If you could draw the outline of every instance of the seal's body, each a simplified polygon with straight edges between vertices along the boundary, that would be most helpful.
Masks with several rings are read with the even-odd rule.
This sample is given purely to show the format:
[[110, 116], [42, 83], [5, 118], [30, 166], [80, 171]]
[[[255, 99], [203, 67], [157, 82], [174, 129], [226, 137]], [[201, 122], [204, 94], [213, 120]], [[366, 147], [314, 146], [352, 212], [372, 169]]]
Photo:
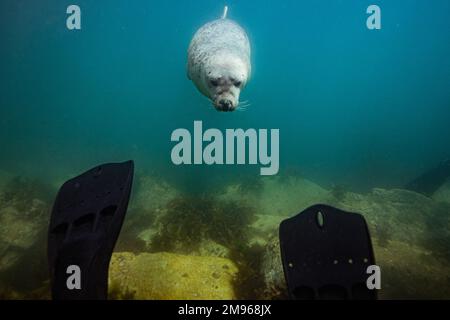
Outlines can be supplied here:
[[220, 111], [231, 111], [235, 110], [239, 103], [239, 98], [240, 92], [244, 87], [248, 81], [251, 72], [250, 55], [250, 46], [248, 38], [244, 30], [235, 22], [226, 18], [227, 8], [225, 7], [224, 15], [221, 19], [215, 20], [206, 24], [199, 29], [194, 36], [190, 44], [188, 51], [188, 76], [194, 83], [202, 94], [211, 99], [216, 109]]

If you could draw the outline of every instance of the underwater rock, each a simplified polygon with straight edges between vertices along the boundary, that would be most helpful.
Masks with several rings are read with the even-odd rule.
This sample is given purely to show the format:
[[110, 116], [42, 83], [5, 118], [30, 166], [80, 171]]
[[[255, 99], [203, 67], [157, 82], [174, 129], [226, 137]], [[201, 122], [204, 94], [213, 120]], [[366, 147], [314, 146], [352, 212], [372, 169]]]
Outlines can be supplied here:
[[424, 206], [424, 201], [429, 203], [429, 199], [420, 194], [413, 192], [399, 189], [389, 190], [376, 188], [366, 195], [349, 192], [346, 195], [345, 199], [339, 203], [339, 207], [344, 210], [348, 211], [361, 213], [365, 218], [369, 226], [372, 236], [378, 236], [377, 232], [386, 227], [391, 228], [397, 228], [398, 224], [404, 227], [405, 234], [392, 234], [396, 231], [391, 229], [390, 236], [401, 237], [396, 240], [407, 241], [412, 239], [417, 240], [418, 233], [423, 226], [423, 214], [421, 210]]
[[250, 246], [255, 244], [264, 246], [270, 243], [271, 235], [278, 234], [278, 229], [281, 222], [285, 218], [281, 216], [265, 215], [256, 215], [257, 219], [251, 226], [250, 230], [250, 240], [249, 242]]
[[263, 277], [263, 287], [261, 291], [262, 293], [261, 299], [271, 300], [276, 299], [288, 299], [287, 287], [284, 276], [282, 264], [279, 240], [277, 233], [268, 239], [261, 266]]
[[374, 248], [377, 265], [381, 267], [381, 284], [382, 288], [379, 292], [379, 299], [450, 299], [450, 266], [444, 261], [433, 255], [430, 251], [418, 246], [413, 246], [409, 243], [394, 241], [390, 241], [388, 246], [384, 247], [378, 246], [376, 238], [374, 244]]
[[15, 206], [9, 206], [0, 208], [0, 271], [7, 269], [16, 263], [27, 250], [32, 247], [46, 227], [46, 223], [48, 216], [48, 206], [42, 201], [34, 198], [26, 211], [21, 211]]
[[34, 199], [39, 199], [42, 201], [50, 201], [50, 200], [54, 194], [52, 187], [36, 179], [26, 177], [16, 176], [6, 182], [6, 183], [1, 190], [0, 197], [0, 206], [6, 206], [8, 205], [16, 207], [20, 211], [25, 212], [29, 212]]
[[260, 204], [258, 213], [265, 214], [288, 216], [298, 213], [310, 206], [319, 203], [328, 203], [331, 198], [329, 191], [310, 181], [299, 177], [284, 178], [285, 182], [281, 183], [276, 180], [281, 178], [272, 179], [267, 179], [264, 186], [264, 190], [259, 197], [262, 201]]
[[281, 177], [262, 177], [256, 182], [256, 186], [244, 184], [228, 186], [218, 198], [225, 200], [245, 200], [249, 205], [253, 206], [258, 214], [263, 215], [281, 216], [286, 217], [299, 212], [312, 205], [319, 203], [327, 203], [332, 202], [333, 198], [329, 191], [310, 181], [297, 176]]
[[122, 230], [118, 239], [116, 248], [121, 251], [128, 251], [137, 252], [148, 251], [151, 245], [151, 239], [157, 231], [157, 226], [154, 222], [167, 213], [167, 207], [168, 203], [178, 196], [179, 191], [157, 176], [142, 175], [138, 177], [135, 188], [133, 190], [133, 194], [124, 223]]
[[411, 191], [400, 189], [387, 190], [378, 188], [374, 188], [371, 192], [365, 195], [353, 193], [347, 193], [344, 200], [340, 202], [338, 206], [344, 210], [358, 212], [364, 215], [368, 223], [371, 234], [385, 242], [387, 241], [394, 240], [427, 247], [437, 252], [441, 251], [449, 252], [450, 230], [450, 205], [443, 203], [439, 203], [421, 194]]
[[49, 207], [46, 202], [32, 197], [43, 191], [33, 189], [38, 186], [34, 184], [27, 184], [22, 180], [14, 179], [13, 183], [9, 182], [1, 194], [0, 209], [0, 295], [11, 298], [40, 298], [39, 293], [33, 291], [40, 286], [48, 279], [48, 270], [46, 252], [47, 229], [49, 213]]
[[430, 196], [435, 192], [447, 181], [450, 176], [450, 158], [439, 163], [437, 166], [430, 169], [412, 181], [405, 185], [405, 189], [411, 190], [425, 195]]
[[266, 235], [277, 231], [280, 223], [285, 217], [274, 215], [262, 215], [258, 214], [257, 216], [256, 214], [257, 220], [251, 225], [253, 229], [254, 229], [261, 233]]
[[142, 231], [137, 235], [138, 239], [142, 240], [147, 248], [151, 247], [152, 242], [152, 238], [158, 233], [158, 231], [155, 227], [151, 227]]
[[205, 299], [219, 300], [226, 299], [236, 299], [233, 284], [238, 271], [233, 262], [227, 259], [212, 257], [189, 256], [167, 253], [144, 253], [137, 255], [126, 252], [113, 254], [110, 265], [109, 278], [109, 299], [124, 299], [177, 300], [184, 299], [188, 300]]
[[254, 220], [254, 212], [253, 208], [248, 206], [244, 203], [237, 201], [225, 201], [219, 200], [213, 197], [207, 197], [199, 196], [195, 197], [189, 196], [184, 196], [173, 200], [168, 204], [167, 213], [159, 218], [155, 224], [158, 229], [158, 233], [153, 236], [151, 240], [151, 248], [152, 252], [172, 252], [184, 254], [193, 254], [201, 250], [200, 246], [203, 241], [212, 241], [231, 250], [235, 250], [248, 243], [249, 226]]
[[444, 202], [450, 204], [450, 180], [449, 180], [444, 184], [432, 195], [432, 199], [439, 202]]
[[136, 185], [136, 190], [133, 196], [133, 200], [130, 204], [132, 208], [137, 208], [152, 212], [157, 214], [164, 210], [169, 202], [176, 198], [179, 194], [179, 191], [162, 179], [156, 177], [143, 175], [145, 176], [139, 176]]
[[211, 257], [230, 258], [230, 249], [214, 241], [207, 239], [203, 239], [205, 240], [202, 240], [198, 247], [197, 251], [192, 252], [192, 255]]
[[[185, 246], [181, 243], [178, 245], [173, 246], [171, 252], [176, 253], [184, 254], [188, 254], [198, 256], [218, 257], [225, 258], [230, 258], [230, 250], [226, 247], [210, 239], [202, 239], [193, 250], [186, 250]], [[158, 238], [158, 230], [154, 228], [144, 229], [140, 234], [139, 232], [138, 238], [144, 242], [149, 251], [152, 247], [152, 240]]]
[[0, 170], [0, 190], [2, 190], [6, 187], [8, 183], [14, 176], [10, 173], [3, 170]]

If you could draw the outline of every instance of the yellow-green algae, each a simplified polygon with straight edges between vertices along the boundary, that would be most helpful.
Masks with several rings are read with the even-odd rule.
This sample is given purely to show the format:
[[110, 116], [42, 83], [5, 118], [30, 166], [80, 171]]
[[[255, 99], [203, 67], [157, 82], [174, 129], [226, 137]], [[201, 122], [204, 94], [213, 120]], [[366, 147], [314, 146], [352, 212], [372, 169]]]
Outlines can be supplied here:
[[236, 299], [233, 283], [237, 275], [238, 269], [232, 261], [224, 258], [211, 257], [191, 256], [168, 253], [146, 253], [136, 254], [124, 252], [125, 253], [114, 253], [110, 264], [109, 281], [109, 294], [111, 299], [154, 299], [183, 300], [212, 299], [216, 300], [229, 299]]

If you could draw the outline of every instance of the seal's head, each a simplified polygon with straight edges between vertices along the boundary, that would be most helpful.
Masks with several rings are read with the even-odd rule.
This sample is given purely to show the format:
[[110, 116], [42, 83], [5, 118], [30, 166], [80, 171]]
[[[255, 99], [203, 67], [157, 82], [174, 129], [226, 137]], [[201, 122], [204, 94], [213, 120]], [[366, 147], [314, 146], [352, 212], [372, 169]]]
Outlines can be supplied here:
[[239, 106], [239, 98], [241, 90], [243, 89], [248, 79], [248, 65], [238, 58], [234, 58], [229, 55], [218, 57], [208, 64], [208, 70], [205, 74], [204, 84], [205, 84], [207, 95], [212, 101], [215, 108], [219, 111], [233, 111]]
[[241, 91], [248, 81], [251, 73], [250, 52], [250, 42], [243, 28], [233, 21], [226, 18], [227, 12], [226, 6], [222, 18], [215, 20], [204, 25], [196, 32], [188, 48], [188, 57], [187, 72], [188, 78], [192, 80], [201, 93], [210, 99], [217, 110], [222, 111], [235, 111], [239, 104], [239, 96]]

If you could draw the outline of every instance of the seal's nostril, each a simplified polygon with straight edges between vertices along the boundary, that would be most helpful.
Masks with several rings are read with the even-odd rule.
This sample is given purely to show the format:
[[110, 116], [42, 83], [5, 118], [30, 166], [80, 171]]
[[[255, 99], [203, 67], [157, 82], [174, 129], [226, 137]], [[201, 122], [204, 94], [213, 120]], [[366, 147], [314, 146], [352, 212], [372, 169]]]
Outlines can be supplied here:
[[232, 108], [232, 104], [230, 100], [227, 100], [223, 99], [225, 100], [220, 100], [219, 104], [222, 110], [224, 111], [228, 111]]
[[222, 110], [226, 111], [227, 109], [228, 111], [229, 105], [227, 100], [226, 100], [220, 100], [219, 104]]

